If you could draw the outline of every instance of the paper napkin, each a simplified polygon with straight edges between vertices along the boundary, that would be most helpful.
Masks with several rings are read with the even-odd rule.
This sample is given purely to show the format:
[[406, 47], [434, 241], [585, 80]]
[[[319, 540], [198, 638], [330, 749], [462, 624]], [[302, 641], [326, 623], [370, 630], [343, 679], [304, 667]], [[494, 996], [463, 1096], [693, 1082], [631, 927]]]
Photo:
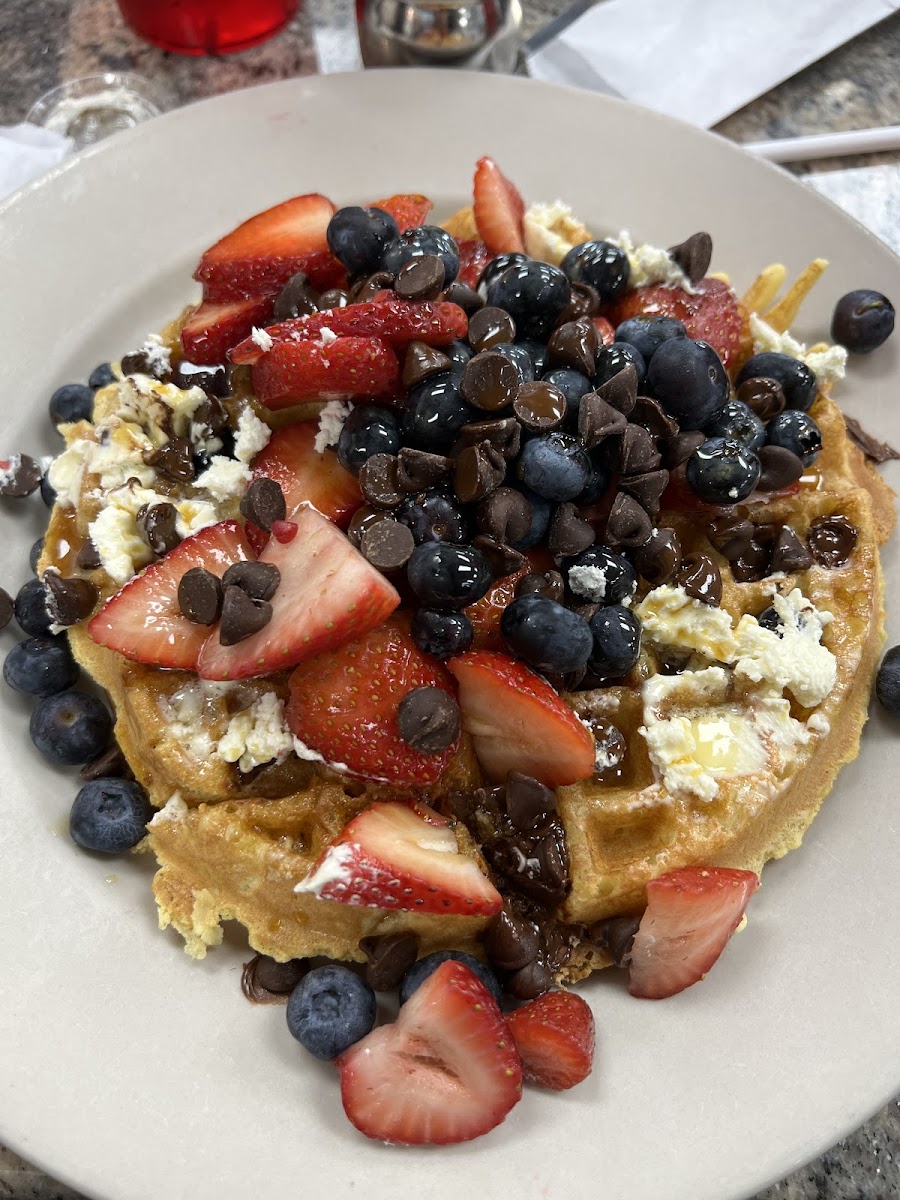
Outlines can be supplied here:
[[33, 124], [24, 123], [11, 127], [0, 126], [0, 198], [4, 197], [61, 162], [74, 147], [71, 139]]

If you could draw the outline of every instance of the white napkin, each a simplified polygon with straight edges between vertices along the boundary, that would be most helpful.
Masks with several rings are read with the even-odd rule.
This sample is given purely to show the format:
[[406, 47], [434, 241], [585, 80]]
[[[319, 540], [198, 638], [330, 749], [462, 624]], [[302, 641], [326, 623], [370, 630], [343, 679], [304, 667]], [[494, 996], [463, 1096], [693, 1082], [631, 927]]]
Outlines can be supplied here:
[[608, 0], [590, 9], [527, 60], [530, 73], [537, 78], [580, 86], [621, 96], [706, 128], [713, 124], [900, 8], [899, 0], [673, 0]]
[[60, 134], [29, 123], [23, 123], [16, 126], [0, 126], [0, 198], [4, 197], [61, 162], [73, 150], [73, 141]]

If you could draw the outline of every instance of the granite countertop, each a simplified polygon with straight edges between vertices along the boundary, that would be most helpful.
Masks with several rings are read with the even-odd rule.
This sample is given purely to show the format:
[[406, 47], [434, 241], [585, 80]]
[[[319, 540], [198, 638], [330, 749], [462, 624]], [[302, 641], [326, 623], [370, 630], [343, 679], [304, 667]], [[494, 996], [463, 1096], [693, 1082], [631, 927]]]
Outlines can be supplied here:
[[[174, 105], [246, 86], [321, 71], [352, 70], [359, 66], [354, 0], [308, 0], [286, 30], [271, 42], [239, 55], [216, 59], [180, 58], [145, 45], [125, 27], [114, 0], [8, 0], [0, 6], [0, 125], [18, 122], [38, 96], [61, 81], [103, 71], [134, 70], [167, 87]], [[723, 121], [717, 131], [740, 142], [900, 123], [900, 14], [896, 14]], [[900, 1195], [900, 1102], [893, 1101], [862, 1128], [819, 1159], [762, 1193], [756, 1200], [889, 1200]], [[900, 153], [804, 163], [791, 169], [852, 214], [900, 253]], [[0, 1146], [0, 1200], [78, 1200], [76, 1194]], [[524, 0], [524, 36], [531, 36], [566, 7], [566, 0]]]

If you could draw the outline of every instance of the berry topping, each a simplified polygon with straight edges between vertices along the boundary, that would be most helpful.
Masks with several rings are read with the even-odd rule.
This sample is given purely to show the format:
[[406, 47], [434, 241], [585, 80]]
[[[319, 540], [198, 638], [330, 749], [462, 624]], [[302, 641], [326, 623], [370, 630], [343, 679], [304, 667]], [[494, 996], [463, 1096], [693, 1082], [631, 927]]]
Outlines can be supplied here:
[[540, 672], [563, 675], [585, 666], [592, 652], [593, 640], [588, 623], [579, 615], [555, 601], [539, 594], [534, 593], [521, 596], [510, 603], [503, 612], [500, 628], [504, 641], [511, 652]]
[[405, 444], [414, 448], [440, 453], [451, 449], [461, 428], [474, 418], [474, 412], [462, 398], [452, 371], [431, 376], [410, 390], [402, 421], [402, 431]]
[[788, 408], [770, 421], [766, 431], [766, 440], [768, 445], [784, 448], [798, 456], [806, 467], [814, 462], [822, 448], [822, 434], [816, 421], [805, 412]]
[[77, 794], [70, 813], [69, 826], [70, 835], [79, 846], [92, 851], [109, 854], [120, 854], [132, 848], [146, 835], [146, 823], [152, 818], [154, 811], [142, 786], [133, 780], [110, 778], [98, 778], [84, 784]]
[[683, 338], [688, 335], [683, 322], [674, 317], [643, 315], [626, 319], [619, 324], [615, 330], [615, 341], [632, 344], [640, 353], [644, 361], [648, 364], [656, 350], [663, 342], [674, 338]]
[[589, 1006], [581, 997], [572, 992], [550, 991], [517, 1009], [507, 1020], [522, 1062], [523, 1077], [526, 1081], [554, 1090], [566, 1090], [583, 1081], [592, 1071], [595, 1043], [594, 1017]]
[[686, 463], [686, 478], [689, 485], [705, 503], [725, 506], [737, 503], [746, 498], [756, 486], [761, 475], [761, 465], [758, 456], [741, 442], [720, 437], [715, 437], [703, 442]]
[[[315, 450], [317, 431], [315, 422], [301, 422], [275, 431], [267, 444], [253, 462], [253, 480], [268, 478], [279, 486], [284, 497], [287, 515], [292, 514], [300, 504], [307, 502], [341, 527], [345, 527], [362, 502], [358, 485], [332, 449]], [[390, 409], [375, 409], [391, 421], [396, 432], [396, 419]], [[370, 411], [365, 407], [353, 411], [344, 428], [356, 417], [356, 413]], [[399, 430], [395, 443], [399, 446]]]
[[50, 635], [53, 620], [48, 609], [48, 597], [47, 590], [43, 582], [37, 579], [31, 579], [20, 588], [15, 598], [14, 605], [15, 618], [23, 632], [33, 637], [43, 638]]
[[628, 293], [615, 306], [614, 321], [617, 325], [635, 316], [667, 316], [681, 320], [689, 338], [704, 340], [712, 345], [727, 368], [740, 353], [744, 319], [738, 300], [731, 288], [720, 279], [706, 278], [699, 282], [693, 295], [679, 288], [662, 285], [640, 287]]
[[198, 365], [217, 365], [225, 360], [230, 350], [249, 336], [253, 328], [264, 324], [272, 312], [273, 298], [265, 296], [261, 298], [242, 299], [219, 302], [203, 301], [188, 319], [181, 331], [182, 348], [186, 357]]
[[893, 330], [895, 319], [895, 308], [887, 297], [876, 291], [862, 289], [849, 292], [839, 299], [834, 310], [831, 327], [831, 338], [853, 353], [869, 353], [885, 342]]
[[74, 691], [66, 691], [42, 699], [34, 709], [30, 723], [30, 735], [35, 746], [52, 762], [67, 765], [83, 764], [95, 758], [106, 748], [112, 731], [112, 718], [103, 703], [97, 697]]
[[425, 225], [403, 231], [386, 246], [382, 260], [382, 269], [397, 277], [403, 266], [413, 258], [424, 256], [437, 256], [442, 262], [444, 269], [444, 284], [449, 285], [456, 279], [460, 264], [458, 247], [453, 237], [440, 227]]
[[788, 355], [775, 352], [763, 352], [752, 356], [742, 367], [735, 380], [735, 385], [739, 388], [749, 379], [764, 379], [773, 380], [780, 385], [788, 408], [807, 411], [816, 399], [817, 387], [815, 374], [805, 363]]
[[885, 654], [877, 674], [875, 684], [876, 696], [883, 709], [892, 716], [900, 715], [900, 646], [896, 646], [889, 649]]
[[370, 457], [379, 454], [395, 455], [400, 448], [401, 438], [397, 416], [394, 411], [386, 407], [371, 405], [360, 405], [353, 408], [342, 427], [337, 446], [337, 455], [342, 468], [354, 475], [358, 475], [361, 468]]
[[716, 411], [727, 401], [729, 393], [729, 380], [721, 360], [713, 347], [706, 342], [675, 338], [663, 343], [656, 351], [648, 369], [648, 383], [652, 394], [684, 430], [703, 429]]
[[407, 575], [410, 586], [420, 601], [426, 606], [440, 609], [465, 607], [484, 596], [491, 584], [491, 571], [483, 554], [471, 547], [453, 545], [443, 542], [427, 541], [417, 546], [408, 562]]
[[605, 680], [620, 677], [628, 673], [637, 663], [640, 653], [642, 628], [639, 619], [627, 608], [616, 604], [603, 607], [592, 616], [589, 626], [593, 641], [589, 667], [592, 673]]
[[397, 194], [385, 199], [376, 201], [370, 208], [379, 209], [389, 214], [395, 221], [399, 232], [423, 225], [433, 206], [432, 201], [427, 197], [421, 194]]
[[525, 208], [524, 201], [516, 188], [503, 174], [495, 162], [489, 157], [484, 157], [477, 161], [473, 183], [473, 200], [474, 216], [479, 235], [491, 253], [496, 255], [523, 254], [524, 248], [523, 220]]
[[598, 387], [612, 379], [631, 364], [636, 370], [638, 391], [643, 391], [647, 376], [647, 368], [645, 360], [639, 350], [630, 343], [616, 341], [610, 345], [602, 347], [596, 355], [595, 368], [595, 383]]
[[394, 350], [382, 339], [367, 337], [340, 337], [326, 344], [319, 341], [278, 342], [253, 366], [253, 385], [260, 402], [274, 410], [309, 400], [339, 398], [393, 396], [400, 386], [400, 368]]
[[327, 243], [333, 255], [346, 269], [352, 277], [370, 274], [378, 270], [388, 244], [399, 235], [398, 223], [393, 215], [377, 207], [367, 209], [352, 206], [339, 209], [331, 218], [326, 229]]
[[311, 1055], [330, 1062], [372, 1031], [376, 1019], [376, 1000], [373, 988], [349, 967], [334, 963], [312, 969], [291, 991], [286, 1010], [287, 1025], [290, 1033]]
[[73, 686], [78, 677], [79, 669], [73, 658], [66, 639], [35, 637], [14, 645], [8, 653], [3, 665], [3, 676], [6, 683], [16, 690], [25, 694], [43, 697], [62, 692]]
[[629, 260], [622, 250], [606, 241], [588, 241], [572, 248], [563, 259], [561, 268], [571, 281], [586, 284], [595, 289], [602, 303], [608, 303], [618, 300], [627, 291], [630, 274]]
[[545, 263], [528, 260], [509, 268], [493, 281], [487, 291], [487, 305], [504, 309], [513, 318], [518, 337], [530, 339], [546, 339], [571, 300], [571, 285], [561, 269]]
[[91, 421], [94, 403], [94, 388], [79, 384], [65, 384], [55, 390], [50, 398], [49, 407], [50, 418], [56, 425], [84, 420]]
[[766, 441], [766, 430], [763, 421], [754, 414], [746, 404], [739, 400], [733, 400], [728, 402], [715, 412], [704, 430], [709, 438], [723, 438], [733, 441], [738, 441], [752, 451], [758, 451]]
[[446, 659], [463, 653], [472, 646], [474, 635], [473, 626], [468, 616], [462, 612], [423, 608], [418, 608], [413, 617], [411, 627], [411, 635], [414, 642], [422, 651], [441, 659]]
[[559, 502], [573, 499], [582, 493], [590, 481], [592, 474], [591, 464], [581, 442], [573, 436], [558, 431], [530, 439], [523, 448], [516, 467], [518, 476], [528, 490], [545, 499]]
[[404, 975], [400, 985], [399, 996], [401, 1005], [406, 1004], [419, 987], [445, 962], [451, 961], [463, 964], [474, 974], [490, 993], [498, 1007], [502, 1006], [503, 998], [502, 988], [496, 974], [481, 960], [466, 952], [454, 951], [442, 951], [427, 955], [411, 965]]

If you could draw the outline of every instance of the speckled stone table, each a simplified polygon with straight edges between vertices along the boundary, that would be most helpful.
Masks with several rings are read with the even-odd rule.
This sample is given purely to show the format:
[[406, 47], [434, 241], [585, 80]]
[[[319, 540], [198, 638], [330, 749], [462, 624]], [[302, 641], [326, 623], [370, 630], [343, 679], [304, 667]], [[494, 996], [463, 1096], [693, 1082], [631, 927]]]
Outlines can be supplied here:
[[[0, 123], [17, 123], [38, 96], [61, 81], [108, 70], [134, 70], [167, 87], [174, 105], [242, 87], [322, 71], [351, 70], [359, 66], [354, 0], [307, 0], [300, 14], [280, 36], [261, 47], [224, 59], [178, 58], [145, 45], [125, 27], [113, 0], [5, 0], [0, 5]], [[717, 131], [740, 142], [900, 123], [900, 17], [898, 13], [720, 123]], [[900, 1101], [893, 1101], [856, 1133], [819, 1159], [761, 1194], [756, 1200], [896, 1200], [900, 1195]], [[900, 153], [806, 163], [792, 169], [900, 252]], [[76, 1194], [0, 1146], [0, 1200], [78, 1200]], [[524, 36], [531, 36], [566, 7], [566, 0], [525, 0]]]

